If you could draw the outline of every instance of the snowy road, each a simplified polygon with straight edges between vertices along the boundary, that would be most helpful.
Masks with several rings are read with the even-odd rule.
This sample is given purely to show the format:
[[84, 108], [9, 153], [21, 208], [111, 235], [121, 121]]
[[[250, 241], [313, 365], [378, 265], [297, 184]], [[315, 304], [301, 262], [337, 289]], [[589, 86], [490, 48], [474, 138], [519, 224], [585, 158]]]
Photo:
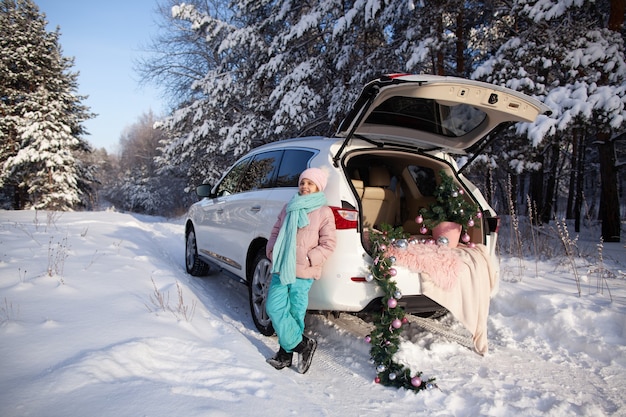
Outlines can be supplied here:
[[[0, 212], [0, 414], [4, 416], [219, 416], [223, 415], [402, 416], [427, 413], [434, 416], [626, 416], [623, 388], [626, 384], [626, 280], [619, 278], [608, 281], [612, 298], [595, 290], [595, 279], [590, 275], [583, 284], [584, 293], [579, 298], [571, 273], [563, 259], [553, 258], [547, 261], [522, 260], [523, 275], [518, 274], [520, 260], [507, 258], [502, 259], [503, 278], [498, 296], [493, 299], [488, 323], [490, 352], [483, 358], [464, 346], [468, 333], [449, 315], [432, 323], [416, 320], [405, 332], [398, 359], [428, 377], [436, 377], [439, 388], [417, 394], [373, 384], [375, 371], [369, 361], [369, 346], [362, 340], [370, 325], [349, 314], [334, 320], [320, 315], [307, 315], [307, 329], [320, 343], [310, 372], [302, 376], [292, 369], [276, 371], [264, 362], [277, 348], [276, 338], [259, 335], [250, 317], [247, 287], [219, 273], [195, 279], [184, 272], [184, 245], [182, 221], [108, 212], [68, 213], [48, 218], [45, 213], [25, 212]], [[606, 264], [614, 271], [625, 270], [623, 244], [611, 247], [614, 259]], [[196, 309], [188, 320], [177, 309], [179, 287], [184, 307]], [[152, 301], [159, 292], [170, 309], [160, 310]]]

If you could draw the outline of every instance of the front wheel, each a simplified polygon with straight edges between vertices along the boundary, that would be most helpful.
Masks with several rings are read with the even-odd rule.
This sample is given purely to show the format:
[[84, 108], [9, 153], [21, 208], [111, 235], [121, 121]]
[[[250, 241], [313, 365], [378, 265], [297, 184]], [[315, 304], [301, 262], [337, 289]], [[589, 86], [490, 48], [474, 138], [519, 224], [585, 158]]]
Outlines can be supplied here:
[[260, 250], [257, 254], [255, 258], [249, 284], [249, 296], [251, 312], [254, 323], [260, 333], [266, 336], [270, 336], [274, 334], [274, 329], [270, 319], [266, 311], [266, 305], [267, 297], [271, 280], [271, 262], [265, 255], [264, 251]]

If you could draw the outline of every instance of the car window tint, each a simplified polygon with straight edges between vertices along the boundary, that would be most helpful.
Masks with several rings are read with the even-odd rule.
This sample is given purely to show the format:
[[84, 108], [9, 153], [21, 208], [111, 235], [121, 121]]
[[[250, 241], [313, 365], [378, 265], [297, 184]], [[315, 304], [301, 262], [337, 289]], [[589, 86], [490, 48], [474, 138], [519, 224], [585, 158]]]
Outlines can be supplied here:
[[262, 153], [255, 156], [251, 162], [246, 173], [242, 179], [239, 187], [238, 192], [242, 192], [247, 191], [273, 187], [275, 175], [281, 160], [283, 151], [281, 150]]
[[218, 197], [233, 194], [237, 192], [238, 186], [247, 168], [251, 158], [247, 158], [239, 162], [230, 170], [222, 180], [218, 186], [216, 190], [216, 194]]
[[276, 186], [279, 187], [297, 187], [300, 174], [307, 168], [310, 160], [314, 155], [314, 152], [305, 150], [290, 149], [286, 150], [279, 171]]
[[407, 167], [420, 193], [424, 196], [433, 196], [436, 187], [436, 183], [435, 174], [433, 169], [414, 165], [409, 165]]
[[390, 98], [374, 109], [367, 119], [365, 123], [403, 127], [452, 137], [462, 136], [477, 128], [486, 118], [486, 113], [476, 108], [466, 104], [460, 104], [449, 106], [431, 99], [395, 96]]

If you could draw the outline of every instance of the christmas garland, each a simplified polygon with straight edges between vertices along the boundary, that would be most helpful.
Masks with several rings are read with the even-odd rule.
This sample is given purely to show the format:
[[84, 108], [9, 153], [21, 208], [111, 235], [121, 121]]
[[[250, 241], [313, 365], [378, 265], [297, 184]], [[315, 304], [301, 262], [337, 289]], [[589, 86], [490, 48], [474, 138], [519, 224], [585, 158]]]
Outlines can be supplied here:
[[411, 370], [396, 362], [393, 357], [398, 350], [402, 328], [408, 321], [402, 308], [398, 306], [398, 300], [403, 296], [392, 278], [397, 274], [393, 265], [396, 259], [392, 256], [388, 257], [384, 254], [390, 245], [400, 245], [406, 242], [408, 236], [401, 227], [395, 229], [388, 225], [381, 225], [381, 232], [370, 231], [370, 240], [372, 251], [373, 263], [366, 279], [370, 281], [375, 280], [384, 293], [381, 311], [375, 316], [376, 328], [366, 337], [366, 341], [371, 344], [370, 355], [376, 367], [377, 375], [374, 382], [388, 386], [401, 387], [411, 390], [420, 391], [436, 387], [434, 378], [423, 380], [421, 371], [412, 375]]

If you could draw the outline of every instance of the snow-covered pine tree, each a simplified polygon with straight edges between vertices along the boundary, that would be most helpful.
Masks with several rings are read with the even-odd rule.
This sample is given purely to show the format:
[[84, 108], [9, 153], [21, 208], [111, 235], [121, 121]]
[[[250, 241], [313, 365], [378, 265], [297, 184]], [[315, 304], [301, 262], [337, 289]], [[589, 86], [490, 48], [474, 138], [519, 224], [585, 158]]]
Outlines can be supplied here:
[[236, 157], [261, 144], [293, 136], [332, 134], [365, 83], [383, 73], [397, 70], [394, 56], [381, 48], [385, 43], [385, 27], [378, 22], [378, 16], [384, 1], [356, 2], [316, 1], [304, 3], [289, 0], [261, 1], [233, 1], [228, 20], [219, 19], [215, 11], [203, 9], [201, 2], [193, 1], [174, 6], [171, 13], [180, 20], [188, 23], [186, 30], [192, 30], [207, 43], [206, 50], [217, 54], [217, 59], [212, 59], [204, 76], [194, 82], [192, 95], [161, 125], [170, 131], [171, 141], [164, 148], [164, 161], [185, 162], [196, 175], [201, 170], [204, 180], [214, 181]]
[[[584, 92], [589, 98], [583, 107], [562, 108], [556, 105], [562, 117], [540, 118], [538, 123], [506, 131], [484, 159], [499, 175], [500, 184], [505, 184], [508, 173], [518, 178], [519, 200], [524, 203], [527, 191], [542, 190], [531, 197], [551, 216], [555, 209], [551, 205], [561, 177], [572, 168], [564, 157], [572, 153], [571, 143], [566, 140], [572, 128], [586, 133], [585, 144], [596, 134], [593, 129], [598, 126], [614, 126], [620, 118], [622, 103], [612, 109], [600, 103], [604, 93], [615, 87], [618, 98], [624, 96], [619, 90], [623, 42], [601, 28], [609, 0], [547, 1], [519, 0], [512, 3], [498, 1], [360, 0], [341, 1], [319, 0], [303, 3], [290, 0], [233, 1], [227, 14], [202, 8], [205, 2], [192, 0], [171, 8], [178, 24], [171, 27], [188, 29], [194, 42], [204, 40], [203, 54], [210, 58], [193, 81], [189, 96], [164, 123], [171, 139], [165, 144], [162, 162], [187, 167], [191, 186], [204, 180], [215, 181], [234, 158], [255, 146], [287, 137], [311, 134], [332, 134], [365, 83], [383, 73], [396, 72], [433, 73], [474, 77], [522, 91], [545, 99], [550, 91], [555, 91], [550, 100], [559, 100], [555, 92], [564, 92], [570, 103], [582, 103], [570, 95]], [[596, 44], [604, 52], [591, 60], [576, 61], [578, 55], [595, 56], [582, 51], [595, 49]], [[591, 119], [581, 110], [593, 108]], [[578, 41], [587, 42], [591, 49], [585, 47]]]
[[80, 136], [86, 133], [81, 123], [93, 116], [81, 102], [85, 98], [76, 94], [78, 73], [72, 73], [73, 59], [63, 56], [59, 43], [60, 31], [47, 32], [45, 17], [31, 0], [0, 0], [0, 89], [0, 162], [2, 169], [0, 176], [0, 198], [3, 206], [18, 209], [26, 208], [64, 210], [69, 210], [81, 204], [81, 187], [89, 187], [88, 174], [75, 156], [74, 151], [89, 151], [89, 146]]
[[[626, 64], [624, 58], [624, 42], [621, 33], [607, 29], [602, 9], [606, 2], [597, 1], [517, 0], [512, 3], [512, 8], [508, 18], [515, 22], [514, 30], [494, 55], [476, 70], [472, 77], [515, 89], [537, 97], [550, 106], [553, 112], [551, 116], [540, 116], [534, 124], [518, 124], [517, 134], [528, 138], [528, 142], [519, 146], [521, 158], [513, 158], [507, 163], [516, 165], [518, 171], [537, 170], [548, 173], [548, 179], [544, 182], [544, 200], [543, 221], [550, 221], [555, 215], [554, 203], [558, 191], [556, 179], [563, 173], [556, 170], [564, 166], [568, 170], [581, 165], [568, 158], [581, 152], [573, 152], [573, 139], [585, 135], [577, 145], [587, 146], [600, 135], [623, 132], [626, 113]], [[604, 236], [605, 240], [619, 238], [619, 207], [606, 208], [617, 220], [617, 229]], [[541, 164], [537, 164], [537, 158], [528, 158], [533, 154], [542, 154]]]
[[[482, 59], [488, 47], [479, 52], [467, 52], [467, 45], [479, 45], [476, 35], [491, 17], [491, 10], [482, 2], [465, 3], [455, 0], [436, 2], [397, 0], [344, 1], [320, 0], [304, 3], [290, 0], [234, 1], [229, 14], [219, 13], [219, 8], [207, 8], [207, 3], [193, 0], [172, 6], [172, 13], [176, 20], [167, 27], [180, 33], [161, 42], [166, 50], [172, 40], [188, 39], [185, 45], [197, 45], [198, 38], [205, 40], [205, 45], [198, 49], [207, 60], [197, 67], [207, 71], [203, 76], [194, 78], [189, 94], [174, 113], [163, 122], [172, 139], [166, 144], [162, 162], [189, 167], [190, 186], [205, 180], [214, 181], [235, 157], [260, 144], [288, 137], [312, 134], [332, 134], [355, 100], [365, 83], [383, 74], [396, 72], [433, 73], [439, 67], [446, 68], [444, 73], [466, 75], [474, 60]], [[179, 76], [178, 68], [187, 68], [189, 53], [167, 55], [181, 63], [170, 62], [172, 80]], [[153, 62], [143, 67], [155, 79], [168, 72], [167, 67]], [[180, 81], [165, 84], [178, 86], [186, 83]], [[185, 77], [194, 73], [183, 69]], [[435, 25], [438, 16], [441, 24]], [[176, 49], [186, 51], [185, 46]]]

